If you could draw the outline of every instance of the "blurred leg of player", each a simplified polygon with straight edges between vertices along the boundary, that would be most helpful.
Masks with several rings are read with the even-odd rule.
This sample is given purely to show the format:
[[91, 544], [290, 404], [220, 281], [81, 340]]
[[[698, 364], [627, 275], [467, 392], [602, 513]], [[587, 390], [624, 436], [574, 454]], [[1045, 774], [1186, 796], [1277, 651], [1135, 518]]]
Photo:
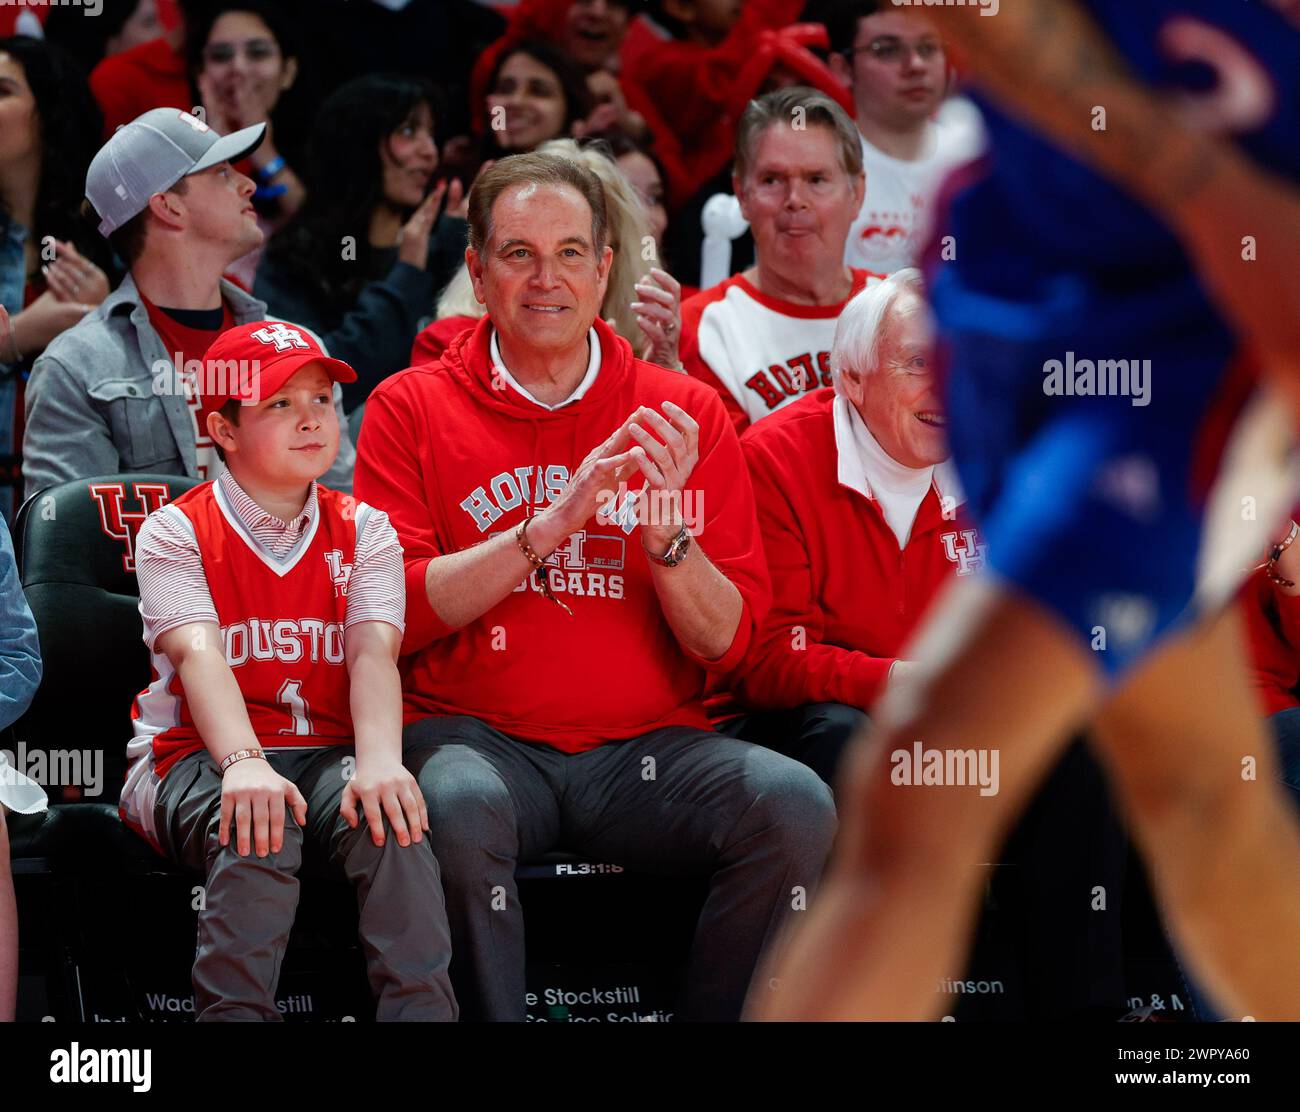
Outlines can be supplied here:
[[1185, 959], [1226, 1018], [1300, 1019], [1300, 827], [1277, 768], [1276, 751], [1247, 680], [1245, 634], [1235, 606], [1160, 653], [1138, 669], [1097, 718], [1093, 733], [1141, 849], [1149, 863], [1164, 918]]
[[[780, 966], [759, 980], [751, 1008], [759, 1019], [923, 1019], [939, 1014], [938, 979], [961, 973], [988, 861], [1064, 740], [1099, 698], [1098, 671], [1080, 642], [1046, 612], [990, 579], [957, 587], [935, 615], [914, 655], [934, 663], [920, 698], [887, 700], [875, 733], [860, 745], [851, 768], [839, 851], [809, 920], [791, 942]], [[1269, 1018], [1300, 1015], [1300, 834], [1273, 776], [1271, 752], [1246, 683], [1234, 620], [1226, 615], [1163, 648], [1131, 676], [1097, 721], [1099, 738], [1125, 807], [1151, 860], [1159, 895], [1183, 952], [1232, 1014]], [[987, 798], [971, 787], [894, 785], [888, 755], [918, 740], [927, 748], [989, 748], [1000, 752], [1000, 791]], [[1255, 757], [1254, 780], [1242, 778], [1245, 756]]]
[[[895, 690], [881, 705], [873, 728], [846, 758], [845, 779], [840, 788], [841, 830], [828, 874], [802, 928], [793, 935], [780, 966], [762, 973], [750, 998], [754, 1017], [772, 1019], [926, 1019], [936, 1017], [942, 1001], [935, 991], [940, 978], [960, 976], [989, 863], [1014, 819], [1100, 693], [1100, 672], [1084, 647], [1049, 614], [989, 577], [957, 581], [940, 601], [908, 658], [926, 662], [926, 679], [914, 689]], [[985, 749], [999, 753], [999, 791], [986, 797], [975, 787], [900, 785], [891, 782], [891, 752], [910, 749], [917, 740], [928, 749]]]

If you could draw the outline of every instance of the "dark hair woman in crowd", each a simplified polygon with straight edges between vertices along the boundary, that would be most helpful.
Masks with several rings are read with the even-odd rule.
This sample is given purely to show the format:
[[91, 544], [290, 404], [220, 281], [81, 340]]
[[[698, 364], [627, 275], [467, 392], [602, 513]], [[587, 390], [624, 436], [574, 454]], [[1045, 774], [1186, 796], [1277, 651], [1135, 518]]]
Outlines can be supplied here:
[[488, 157], [528, 152], [548, 140], [571, 137], [575, 125], [584, 120], [593, 108], [593, 100], [583, 73], [576, 63], [556, 47], [544, 41], [525, 41], [502, 55], [492, 72], [486, 98]]
[[[440, 181], [430, 190], [439, 159], [435, 138], [435, 89], [422, 78], [390, 74], [361, 77], [339, 88], [319, 109], [305, 163], [306, 200], [297, 217], [272, 238], [257, 274], [254, 293], [267, 302], [270, 314], [303, 324], [319, 334], [334, 357], [347, 361], [358, 371], [358, 381], [344, 386], [345, 408], [353, 410], [380, 380], [405, 367], [421, 319], [432, 314], [435, 291], [443, 287], [462, 261], [467, 238], [466, 222], [454, 213], [464, 206], [460, 183]], [[449, 210], [438, 216], [444, 196]]]
[[549, 41], [529, 39], [517, 43], [500, 53], [490, 71], [481, 103], [472, 105], [471, 114], [478, 137], [459, 136], [448, 142], [444, 151], [444, 174], [470, 184], [488, 163], [503, 156], [529, 152], [546, 142], [583, 133], [586, 119], [597, 106], [583, 69], [568, 55]]
[[25, 381], [32, 361], [56, 335], [77, 322], [109, 293], [109, 253], [103, 241], [80, 217], [87, 167], [99, 144], [102, 120], [83, 73], [68, 53], [45, 41], [19, 36], [0, 40], [0, 305], [6, 311], [0, 315], [0, 514], [11, 520], [21, 489], [21, 427]]
[[501, 55], [487, 85], [487, 133], [489, 156], [520, 155], [552, 139], [566, 139], [573, 134], [573, 125], [586, 118], [591, 110], [591, 96], [581, 69], [549, 43], [525, 42]]

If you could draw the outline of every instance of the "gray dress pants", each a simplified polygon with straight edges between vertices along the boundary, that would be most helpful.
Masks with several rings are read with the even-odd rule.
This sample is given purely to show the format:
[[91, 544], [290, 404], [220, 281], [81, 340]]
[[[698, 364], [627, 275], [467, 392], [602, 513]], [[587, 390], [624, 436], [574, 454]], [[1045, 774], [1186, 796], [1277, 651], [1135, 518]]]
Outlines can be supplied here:
[[198, 941], [192, 976], [198, 1020], [280, 1020], [273, 996], [297, 906], [304, 839], [312, 840], [355, 889], [359, 907], [359, 932], [379, 1020], [456, 1020], [457, 1008], [449, 978], [450, 938], [438, 867], [428, 837], [402, 848], [385, 820], [385, 846], [374, 846], [364, 815], [354, 831], [338, 813], [344, 787], [343, 758], [355, 755], [352, 745], [299, 751], [267, 751], [273, 769], [296, 784], [307, 803], [307, 823], [301, 828], [287, 808], [282, 849], [263, 858], [238, 855], [233, 827], [227, 847], [218, 843], [222, 776], [207, 751], [180, 760], [162, 781], [155, 808], [156, 827], [166, 856], [205, 875], [204, 905], [198, 916]]
[[516, 863], [560, 846], [594, 858], [660, 874], [693, 873], [710, 877], [708, 896], [697, 926], [677, 1018], [692, 1020], [737, 1020], [761, 954], [805, 908], [820, 878], [836, 825], [831, 791], [809, 768], [771, 750], [712, 732], [672, 726], [571, 756], [549, 746], [514, 740], [473, 717], [429, 717], [406, 727], [403, 758], [418, 778], [427, 803], [435, 855], [442, 871], [462, 1013], [466, 1019], [525, 1020], [524, 926], [514, 878]]

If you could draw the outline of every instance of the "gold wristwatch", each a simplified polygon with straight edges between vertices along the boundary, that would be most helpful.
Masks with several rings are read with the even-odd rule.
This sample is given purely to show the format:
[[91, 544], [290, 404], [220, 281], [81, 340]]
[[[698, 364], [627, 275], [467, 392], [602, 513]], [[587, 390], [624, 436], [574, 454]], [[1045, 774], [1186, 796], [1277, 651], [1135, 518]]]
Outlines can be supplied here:
[[674, 567], [683, 562], [687, 555], [693, 538], [684, 524], [681, 529], [671, 542], [668, 548], [662, 556], [654, 554], [649, 549], [645, 549], [648, 558], [655, 563], [663, 566]]

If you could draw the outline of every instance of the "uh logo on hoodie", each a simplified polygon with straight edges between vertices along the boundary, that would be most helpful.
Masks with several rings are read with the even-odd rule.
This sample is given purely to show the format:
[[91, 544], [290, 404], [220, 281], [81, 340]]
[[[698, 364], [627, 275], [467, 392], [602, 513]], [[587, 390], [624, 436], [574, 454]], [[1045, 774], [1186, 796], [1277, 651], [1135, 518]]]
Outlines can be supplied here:
[[[624, 576], [619, 574], [625, 567], [626, 539], [636, 525], [635, 492], [626, 492], [622, 500], [597, 513], [595, 521], [609, 523], [612, 531], [602, 532], [585, 529], [573, 533], [546, 560], [551, 589], [557, 593], [618, 599], [624, 598]], [[526, 504], [536, 505], [555, 501], [569, 480], [569, 467], [553, 464], [538, 468], [529, 464], [499, 473], [485, 485], [478, 486], [458, 505], [470, 516], [479, 532], [494, 536], [507, 530], [489, 530], [504, 515]], [[514, 591], [541, 590], [535, 576], [529, 575]]]

